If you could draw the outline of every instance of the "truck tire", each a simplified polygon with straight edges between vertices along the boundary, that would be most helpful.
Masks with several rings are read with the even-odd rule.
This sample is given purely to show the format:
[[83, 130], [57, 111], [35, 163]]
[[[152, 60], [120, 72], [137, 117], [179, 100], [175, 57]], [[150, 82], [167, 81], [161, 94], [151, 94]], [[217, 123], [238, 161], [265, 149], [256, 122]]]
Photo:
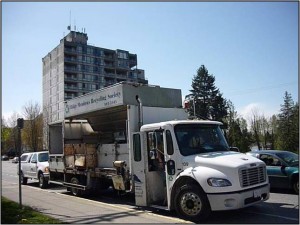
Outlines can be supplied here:
[[[82, 196], [83, 193], [82, 190], [75, 188], [69, 188], [71, 189], [71, 193], [75, 196], [80, 197], [78, 196]], [[80, 184], [79, 180], [75, 177], [74, 176], [71, 180], [71, 183], [74, 184]]]
[[45, 189], [48, 185], [48, 182], [45, 178], [43, 174], [44, 173], [39, 173], [38, 178], [39, 182], [39, 186], [41, 189]]
[[182, 217], [193, 221], [201, 221], [207, 218], [209, 215], [211, 211], [210, 205], [206, 195], [202, 189], [199, 186], [186, 184], [188, 185], [186, 185], [182, 186], [177, 192], [175, 196], [175, 209], [178, 214]]
[[28, 180], [28, 178], [24, 177], [24, 175], [22, 171], [21, 172], [21, 183], [24, 185], [26, 185]]

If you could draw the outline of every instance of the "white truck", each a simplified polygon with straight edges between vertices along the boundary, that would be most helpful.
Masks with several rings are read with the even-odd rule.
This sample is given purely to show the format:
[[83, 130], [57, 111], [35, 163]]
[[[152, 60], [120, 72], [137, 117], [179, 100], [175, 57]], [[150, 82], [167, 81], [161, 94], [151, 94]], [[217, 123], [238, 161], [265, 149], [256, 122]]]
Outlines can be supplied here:
[[196, 220], [207, 217], [211, 211], [239, 209], [269, 199], [269, 186], [265, 164], [256, 158], [234, 151], [229, 147], [224, 137], [220, 122], [200, 120], [188, 120], [188, 115], [182, 107], [181, 90], [125, 83], [121, 83], [70, 100], [65, 103], [65, 121], [49, 125], [49, 160], [50, 182], [64, 185], [76, 196], [92, 190], [97, 190], [111, 187], [119, 192], [135, 194], [135, 204], [139, 206], [148, 206], [170, 210], [176, 210], [179, 216], [192, 220]]

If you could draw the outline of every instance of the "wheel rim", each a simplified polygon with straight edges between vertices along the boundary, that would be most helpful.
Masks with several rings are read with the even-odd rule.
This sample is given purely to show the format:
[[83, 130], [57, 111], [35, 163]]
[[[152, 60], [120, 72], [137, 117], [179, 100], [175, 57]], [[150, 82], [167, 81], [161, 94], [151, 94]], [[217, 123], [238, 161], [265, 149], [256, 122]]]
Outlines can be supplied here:
[[44, 179], [43, 180], [43, 176], [44, 175], [40, 174], [39, 179], [40, 187], [44, 186], [43, 185]]
[[186, 215], [193, 216], [198, 215], [201, 211], [202, 207], [202, 203], [200, 198], [197, 194], [189, 192], [184, 194], [183, 194], [180, 200], [180, 206], [184, 214], [185, 213]]
[[[79, 190], [76, 188], [71, 188], [71, 191], [74, 196], [80, 195], [79, 194]], [[75, 184], [78, 184], [79, 182], [76, 178], [74, 179], [73, 180], [72, 178], [71, 183]]]

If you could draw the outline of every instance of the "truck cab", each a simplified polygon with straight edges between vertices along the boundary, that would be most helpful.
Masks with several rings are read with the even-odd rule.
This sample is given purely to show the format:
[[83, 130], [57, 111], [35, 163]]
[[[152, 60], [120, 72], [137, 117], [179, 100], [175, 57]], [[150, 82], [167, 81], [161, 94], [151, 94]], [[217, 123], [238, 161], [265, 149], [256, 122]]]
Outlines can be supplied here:
[[265, 164], [261, 161], [230, 149], [225, 139], [222, 131], [220, 127], [223, 123], [212, 121], [198, 121], [194, 120], [186, 121], [173, 121], [150, 124], [142, 126], [139, 133], [133, 134], [133, 145], [132, 147], [134, 159], [133, 165], [134, 171], [135, 189], [136, 203], [140, 205], [150, 205], [164, 207], [168, 209], [174, 209], [182, 216], [188, 218], [204, 218], [208, 216], [211, 211], [236, 209], [245, 207], [269, 198], [269, 187]]

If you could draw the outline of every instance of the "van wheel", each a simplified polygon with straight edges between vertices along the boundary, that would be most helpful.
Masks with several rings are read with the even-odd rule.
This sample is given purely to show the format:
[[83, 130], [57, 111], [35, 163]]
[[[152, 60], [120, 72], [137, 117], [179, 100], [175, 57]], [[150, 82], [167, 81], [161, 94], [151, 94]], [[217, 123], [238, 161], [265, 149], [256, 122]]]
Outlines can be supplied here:
[[186, 184], [188, 185], [186, 185], [182, 186], [176, 194], [175, 197], [175, 208], [177, 213], [182, 217], [186, 219], [192, 220], [197, 222], [198, 221], [203, 220], [208, 217], [211, 211], [209, 202], [206, 195], [202, 189], [199, 186]]
[[[78, 197], [82, 195], [83, 193], [81, 192], [83, 191], [77, 188], [69, 188], [71, 189], [71, 193], [75, 196], [79, 196]], [[74, 184], [80, 184], [78, 179], [75, 177], [74, 176], [71, 180], [71, 183]]]
[[48, 182], [45, 178], [42, 172], [41, 174], [40, 172], [39, 177], [39, 187], [42, 189], [46, 188], [48, 186]]
[[21, 184], [26, 185], [27, 184], [28, 178], [24, 177], [24, 175], [22, 171], [21, 173]]
[[299, 179], [298, 179], [294, 181], [293, 185], [293, 189], [297, 195], [298, 193], [299, 195]]

